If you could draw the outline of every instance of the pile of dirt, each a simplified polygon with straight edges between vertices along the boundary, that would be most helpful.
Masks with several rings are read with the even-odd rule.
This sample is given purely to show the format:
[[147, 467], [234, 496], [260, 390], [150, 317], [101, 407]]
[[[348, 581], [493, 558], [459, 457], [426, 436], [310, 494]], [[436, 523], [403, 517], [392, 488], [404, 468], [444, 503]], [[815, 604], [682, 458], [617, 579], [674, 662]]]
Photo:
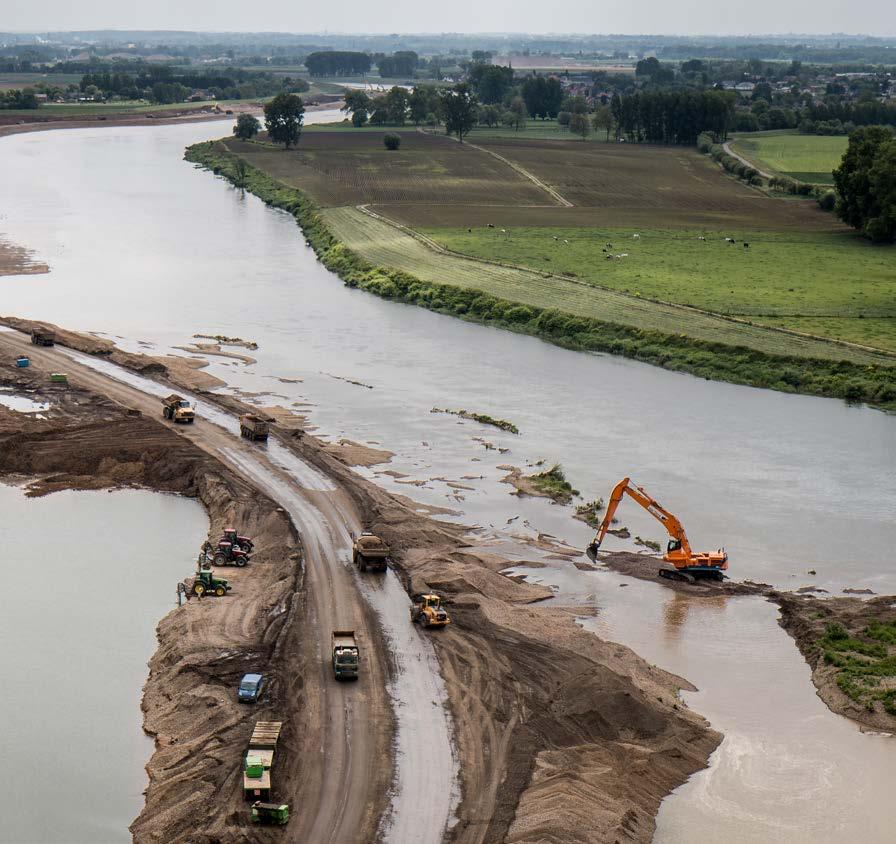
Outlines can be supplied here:
[[[445, 596], [452, 626], [432, 635], [450, 698], [460, 762], [462, 797], [452, 842], [651, 841], [660, 800], [705, 765], [722, 737], [680, 700], [677, 690], [694, 688], [687, 681], [651, 666], [625, 646], [601, 641], [578, 625], [570, 612], [536, 603], [554, 594], [546, 588], [517, 582], [498, 573], [512, 564], [495, 554], [471, 550], [464, 528], [415, 513], [384, 490], [356, 476], [307, 437], [289, 446], [341, 484], [366, 518], [366, 526], [388, 542], [409, 592], [433, 590]], [[581, 800], [583, 786], [590, 799]]]

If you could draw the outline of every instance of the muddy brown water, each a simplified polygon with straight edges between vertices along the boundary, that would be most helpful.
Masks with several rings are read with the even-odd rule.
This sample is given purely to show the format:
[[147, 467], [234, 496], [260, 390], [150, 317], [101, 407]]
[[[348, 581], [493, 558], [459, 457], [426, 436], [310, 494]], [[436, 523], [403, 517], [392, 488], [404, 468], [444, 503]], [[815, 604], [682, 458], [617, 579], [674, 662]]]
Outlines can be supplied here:
[[0, 646], [0, 734], [5, 768], [0, 839], [5, 844], [129, 842], [128, 826], [141, 808], [146, 778], [144, 766], [154, 747], [141, 728], [140, 696], [147, 674], [147, 662], [156, 648], [155, 625], [175, 603], [175, 584], [191, 571], [193, 554], [209, 529], [202, 506], [192, 500], [142, 491], [94, 492], [65, 491], [30, 500], [20, 488], [0, 485], [0, 544], [3, 548]]
[[[475, 326], [347, 289], [317, 263], [289, 217], [180, 160], [184, 145], [230, 131], [227, 123], [144, 128], [74, 130], [3, 138], [0, 172], [5, 188], [0, 207], [0, 232], [50, 264], [51, 274], [3, 281], [3, 311], [104, 333], [134, 351], [164, 352], [200, 333], [243, 337], [260, 343], [252, 366], [211, 358], [210, 370], [235, 389], [264, 393], [257, 402], [299, 407], [325, 434], [378, 444], [397, 453], [390, 465], [363, 471], [386, 486], [423, 502], [455, 508], [460, 520], [481, 525], [484, 537], [549, 532], [581, 548], [592, 533], [559, 505], [511, 496], [498, 465], [559, 461], [585, 497], [605, 496], [618, 478], [630, 474], [683, 519], [696, 548], [728, 547], [733, 575], [792, 589], [810, 585], [837, 592], [849, 586], [896, 593], [892, 552], [896, 536], [896, 419], [866, 408], [705, 381], [611, 357], [571, 353], [530, 338]], [[555, 561], [536, 575], [565, 594], [599, 607], [596, 632], [629, 645], [648, 659], [693, 681], [701, 690], [686, 699], [727, 735], [711, 766], [665, 800], [658, 821], [657, 841], [712, 841], [752, 823], [758, 840], [801, 840], [806, 829], [816, 841], [885, 841], [896, 820], [893, 802], [874, 798], [876, 782], [896, 782], [896, 748], [889, 739], [864, 735], [820, 704], [793, 643], [777, 625], [775, 609], [757, 599], [740, 599], [717, 606], [694, 603], [647, 583], [577, 570]], [[522, 431], [520, 437], [429, 410], [434, 407], [462, 408], [512, 420]], [[623, 508], [619, 519], [636, 535], [661, 541], [659, 526], [642, 512]], [[633, 548], [631, 541], [610, 539], [607, 548]], [[366, 390], [333, 375], [373, 386]], [[381, 475], [387, 467], [409, 477]], [[448, 487], [459, 480], [472, 491]]]

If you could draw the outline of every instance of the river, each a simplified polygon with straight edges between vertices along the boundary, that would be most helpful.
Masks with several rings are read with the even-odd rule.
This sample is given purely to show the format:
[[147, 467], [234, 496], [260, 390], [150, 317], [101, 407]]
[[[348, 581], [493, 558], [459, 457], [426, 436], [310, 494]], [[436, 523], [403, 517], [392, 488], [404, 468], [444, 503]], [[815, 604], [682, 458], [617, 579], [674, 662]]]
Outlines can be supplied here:
[[4, 844], [80, 844], [128, 842], [128, 826], [141, 809], [146, 779], [144, 767], [153, 749], [153, 741], [143, 733], [140, 699], [150, 657], [156, 648], [155, 626], [175, 604], [175, 584], [192, 571], [195, 550], [204, 538], [209, 524], [199, 503], [187, 499], [141, 491], [93, 492], [65, 491], [30, 500], [20, 488], [0, 485], [0, 545], [4, 549], [2, 611], [0, 615], [0, 675], [5, 683], [0, 705], [4, 765], [3, 810], [0, 840]]
[[[364, 472], [395, 491], [457, 510], [457, 519], [482, 526], [484, 536], [544, 531], [583, 546], [591, 533], [562, 507], [509, 495], [499, 465], [560, 462], [585, 497], [606, 496], [617, 479], [630, 474], [684, 520], [695, 548], [728, 547], [732, 577], [759, 580], [789, 589], [810, 585], [837, 593], [845, 587], [867, 587], [879, 593], [896, 591], [892, 552], [896, 536], [896, 423], [882, 413], [825, 399], [787, 395], [703, 380], [612, 357], [569, 352], [530, 338], [466, 323], [348, 289], [318, 264], [291, 219], [180, 159], [185, 145], [230, 131], [228, 123], [84, 129], [11, 136], [0, 141], [0, 233], [50, 264], [50, 274], [2, 280], [2, 312], [104, 333], [134, 351], [167, 352], [199, 333], [239, 336], [259, 342], [255, 365], [213, 358], [208, 371], [265, 403], [299, 408], [327, 436], [379, 444], [397, 454], [391, 463]], [[651, 584], [556, 566], [533, 573], [564, 596], [598, 606], [594, 627], [601, 635], [630, 645], [647, 659], [692, 680], [701, 690], [684, 697], [727, 736], [709, 768], [663, 802], [656, 841], [716, 841], [721, 831], [750, 827], [750, 840], [885, 841], [896, 819], [896, 807], [881, 797], [875, 783], [896, 782], [896, 752], [887, 737], [864, 735], [819, 703], [805, 666], [788, 636], [777, 626], [775, 608], [753, 598], [698, 605]], [[519, 437], [431, 411], [433, 407], [474, 410], [514, 421]], [[620, 519], [634, 534], [661, 540], [659, 526], [641, 511], [620, 510]], [[620, 539], [605, 547], [633, 547]]]

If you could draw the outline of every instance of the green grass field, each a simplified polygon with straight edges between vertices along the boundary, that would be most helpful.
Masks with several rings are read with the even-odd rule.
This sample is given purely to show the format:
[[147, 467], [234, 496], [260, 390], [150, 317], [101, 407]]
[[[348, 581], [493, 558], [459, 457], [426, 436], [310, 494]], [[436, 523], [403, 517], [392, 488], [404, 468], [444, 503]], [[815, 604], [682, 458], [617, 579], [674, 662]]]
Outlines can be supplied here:
[[833, 184], [831, 171], [838, 166], [848, 144], [847, 136], [820, 136], [791, 133], [771, 132], [738, 137], [732, 145], [733, 149], [744, 157], [754, 161], [762, 170], [770, 170], [803, 181], [819, 184]]
[[[680, 308], [647, 300], [645, 291], [639, 298], [636, 291], [626, 292], [621, 284], [618, 291], [596, 287], [582, 280], [486, 263], [457, 255], [440, 253], [414, 237], [353, 208], [333, 208], [322, 212], [331, 231], [350, 248], [372, 264], [404, 271], [424, 281], [480, 290], [506, 300], [542, 308], [557, 308], [575, 315], [674, 334], [684, 332], [701, 340], [743, 345], [773, 354], [788, 354], [850, 360], [861, 363], [881, 362], [879, 355], [807, 338], [801, 338]], [[486, 257], [497, 258], [502, 252], [485, 247]], [[431, 233], [437, 240], [445, 242], [444, 231]], [[539, 233], [520, 232], [520, 242], [528, 235]], [[740, 248], [722, 244], [733, 252]], [[488, 239], [496, 237], [489, 229]]]
[[[874, 247], [852, 233], [786, 233], [742, 232], [734, 245], [725, 241], [726, 232], [641, 230], [636, 239], [630, 229], [510, 229], [505, 235], [494, 229], [424, 229], [424, 234], [453, 251], [576, 278], [636, 296], [683, 304], [756, 322], [896, 351], [896, 270], [890, 249]], [[609, 260], [606, 254], [627, 256]], [[744, 249], [740, 237], [751, 245]], [[603, 253], [608, 241], [613, 247]]]

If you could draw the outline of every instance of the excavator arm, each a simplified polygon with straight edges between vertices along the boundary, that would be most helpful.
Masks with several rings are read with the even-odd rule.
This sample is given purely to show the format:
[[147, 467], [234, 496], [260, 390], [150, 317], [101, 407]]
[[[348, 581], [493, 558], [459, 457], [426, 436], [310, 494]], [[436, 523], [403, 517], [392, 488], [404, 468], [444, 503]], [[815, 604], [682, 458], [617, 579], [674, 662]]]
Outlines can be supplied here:
[[614, 487], [603, 519], [592, 543], [589, 547], [589, 556], [595, 555], [603, 541], [611, 524], [616, 511], [623, 497], [627, 494], [664, 525], [672, 541], [670, 551], [680, 549], [687, 558], [691, 557], [691, 551], [684, 528], [679, 520], [641, 488], [636, 486], [626, 477]]

